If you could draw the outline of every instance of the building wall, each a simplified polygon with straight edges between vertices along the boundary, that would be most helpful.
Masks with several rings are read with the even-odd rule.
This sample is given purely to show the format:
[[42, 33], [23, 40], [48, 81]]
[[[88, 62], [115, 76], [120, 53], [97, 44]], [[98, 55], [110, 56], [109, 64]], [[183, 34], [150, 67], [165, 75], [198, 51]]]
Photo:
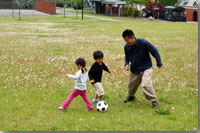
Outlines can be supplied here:
[[195, 10], [197, 13], [197, 21], [198, 19], [198, 9], [186, 8], [185, 9], [185, 13], [184, 14], [186, 18], [187, 16], [187, 20], [190, 21], [194, 21], [193, 18], [193, 14]]
[[56, 2], [54, 1], [49, 1], [51, 2], [44, 0], [37, 0], [36, 3], [36, 10], [42, 12], [53, 15], [56, 14]]

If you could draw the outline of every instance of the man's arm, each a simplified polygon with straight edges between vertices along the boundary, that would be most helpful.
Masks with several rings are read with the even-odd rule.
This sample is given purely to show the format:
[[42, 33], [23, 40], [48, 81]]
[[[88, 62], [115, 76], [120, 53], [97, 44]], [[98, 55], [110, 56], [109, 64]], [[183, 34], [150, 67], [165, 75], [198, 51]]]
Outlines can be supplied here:
[[125, 47], [124, 46], [125, 58], [125, 66], [129, 65], [129, 61], [128, 54]]
[[162, 64], [160, 55], [157, 49], [149, 42], [145, 40], [146, 41], [144, 41], [147, 46], [148, 49], [152, 56], [156, 59], [157, 65], [159, 67], [160, 67], [164, 64]]

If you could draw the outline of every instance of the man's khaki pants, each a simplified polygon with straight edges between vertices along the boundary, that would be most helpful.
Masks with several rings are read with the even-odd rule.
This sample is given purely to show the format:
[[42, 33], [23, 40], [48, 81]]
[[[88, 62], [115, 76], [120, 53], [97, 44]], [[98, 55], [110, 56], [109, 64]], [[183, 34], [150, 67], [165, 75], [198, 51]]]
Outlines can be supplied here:
[[128, 97], [134, 97], [137, 90], [138, 90], [139, 86], [141, 83], [142, 81], [142, 89], [143, 93], [147, 100], [152, 101], [150, 102], [155, 101], [156, 101], [156, 94], [154, 90], [151, 78], [152, 76], [153, 68], [149, 68], [151, 69], [148, 69], [143, 72], [142, 71], [139, 75], [133, 74], [135, 73], [130, 72], [129, 76], [128, 85]]

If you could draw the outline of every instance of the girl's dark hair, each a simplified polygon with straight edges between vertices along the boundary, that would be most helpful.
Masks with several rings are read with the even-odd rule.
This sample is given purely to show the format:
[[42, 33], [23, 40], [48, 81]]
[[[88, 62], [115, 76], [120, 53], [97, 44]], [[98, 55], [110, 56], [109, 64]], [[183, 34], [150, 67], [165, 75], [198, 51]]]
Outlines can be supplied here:
[[86, 65], [86, 61], [82, 58], [78, 58], [75, 62], [76, 65], [79, 65], [83, 67], [81, 69], [82, 73], [87, 72]]
[[93, 54], [93, 56], [95, 60], [99, 58], [103, 58], [104, 56], [103, 52], [101, 51], [95, 51]]

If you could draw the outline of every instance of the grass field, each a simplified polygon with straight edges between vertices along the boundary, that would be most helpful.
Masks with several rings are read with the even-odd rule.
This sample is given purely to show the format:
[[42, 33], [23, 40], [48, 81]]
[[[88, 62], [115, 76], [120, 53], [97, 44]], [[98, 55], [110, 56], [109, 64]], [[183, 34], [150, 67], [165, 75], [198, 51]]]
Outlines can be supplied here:
[[[70, 16], [66, 18], [50, 16], [48, 17], [23, 17], [21, 21], [17, 21], [17, 18], [5, 17], [0, 17], [0, 95], [1, 99], [0, 104], [0, 130], [3, 131], [37, 131], [41, 130], [46, 131], [58, 131], [62, 130], [79, 131], [97, 130], [106, 131], [146, 131], [197, 131], [198, 129], [198, 64], [198, 49], [197, 40], [198, 42], [197, 24], [165, 22], [149, 22], [123, 18], [113, 18], [121, 21], [117, 22], [105, 21], [87, 18], [83, 21]], [[154, 70], [153, 77], [152, 77], [155, 90], [156, 90], [159, 103], [159, 109], [155, 110], [151, 110], [151, 104], [144, 97], [140, 87], [137, 93], [135, 101], [125, 104], [121, 101], [126, 97], [127, 91], [128, 72], [124, 70], [124, 53], [123, 49], [124, 43], [121, 34], [125, 28], [133, 29], [137, 38], [144, 38], [149, 41], [159, 49], [164, 67], [159, 71], [153, 58]], [[86, 58], [88, 70], [94, 61], [92, 55], [95, 50], [101, 50], [105, 53], [105, 58], [104, 62], [109, 66], [113, 73], [110, 75], [104, 72], [102, 84], [105, 90], [104, 100], [109, 104], [109, 109], [107, 113], [91, 112], [85, 112], [86, 106], [80, 96], [74, 100], [66, 111], [61, 111], [57, 109], [66, 99], [73, 89], [75, 81], [65, 78], [66, 73], [75, 74], [76, 68], [74, 62], [76, 58], [81, 57]], [[87, 93], [90, 100], [93, 99], [95, 93], [88, 81], [88, 89]], [[92, 107], [96, 108], [96, 104]]]

